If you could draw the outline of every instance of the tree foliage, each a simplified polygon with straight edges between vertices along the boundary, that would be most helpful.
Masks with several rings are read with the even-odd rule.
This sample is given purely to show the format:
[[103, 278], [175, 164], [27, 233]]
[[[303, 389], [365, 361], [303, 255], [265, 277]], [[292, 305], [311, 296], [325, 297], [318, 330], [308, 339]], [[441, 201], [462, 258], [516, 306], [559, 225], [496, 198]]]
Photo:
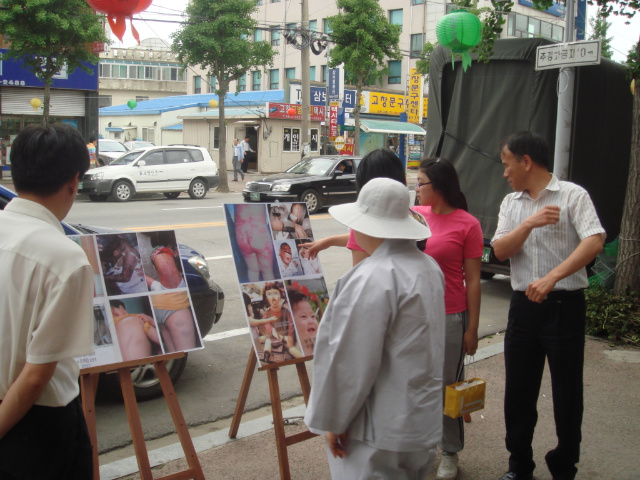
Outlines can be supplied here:
[[[331, 35], [335, 45], [331, 51], [331, 58], [328, 64], [332, 69], [343, 63], [346, 81], [356, 86], [356, 98], [359, 99], [364, 85], [375, 83], [389, 73], [387, 62], [391, 60], [401, 60], [402, 56], [399, 47], [399, 40], [401, 29], [400, 25], [390, 25], [385, 12], [376, 0], [337, 0], [337, 5], [340, 10], [338, 14], [327, 18], [328, 24], [332, 31]], [[359, 156], [360, 103], [357, 100], [354, 111], [355, 117], [354, 153]]]
[[216, 79], [216, 92], [219, 96], [219, 159], [220, 183], [218, 191], [229, 192], [226, 165], [226, 141], [225, 96], [229, 91], [230, 82], [238, 80], [251, 69], [271, 65], [275, 53], [269, 43], [265, 41], [253, 42], [253, 34], [258, 22], [251, 16], [257, 9], [255, 0], [193, 0], [186, 8], [188, 20], [184, 26], [172, 35], [174, 40], [172, 48], [183, 64], [190, 66], [200, 66]]
[[592, 32], [588, 39], [593, 40], [601, 39], [601, 54], [604, 58], [611, 59], [613, 55], [613, 50], [611, 46], [612, 37], [608, 37], [608, 31], [612, 24], [605, 19], [599, 11], [596, 16], [591, 18], [589, 22]]
[[6, 41], [10, 42], [8, 49], [1, 57], [21, 60], [30, 71], [44, 82], [43, 123], [49, 125], [50, 86], [54, 77], [65, 66], [69, 74], [79, 68], [91, 73], [90, 64], [96, 64], [100, 58], [91, 51], [93, 42], [107, 42], [100, 18], [88, 5], [85, 0], [2, 0], [2, 9], [0, 9], [0, 33]]

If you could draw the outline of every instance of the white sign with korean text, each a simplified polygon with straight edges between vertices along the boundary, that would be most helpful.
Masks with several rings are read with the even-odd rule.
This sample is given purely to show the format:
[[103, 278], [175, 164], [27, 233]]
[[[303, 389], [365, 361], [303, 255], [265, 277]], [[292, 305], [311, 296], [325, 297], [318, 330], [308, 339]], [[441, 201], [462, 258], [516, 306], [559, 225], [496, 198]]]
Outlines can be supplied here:
[[537, 48], [536, 64], [535, 71], [555, 68], [594, 65], [600, 64], [601, 60], [601, 40], [590, 40], [588, 41], [582, 41], [541, 46]]

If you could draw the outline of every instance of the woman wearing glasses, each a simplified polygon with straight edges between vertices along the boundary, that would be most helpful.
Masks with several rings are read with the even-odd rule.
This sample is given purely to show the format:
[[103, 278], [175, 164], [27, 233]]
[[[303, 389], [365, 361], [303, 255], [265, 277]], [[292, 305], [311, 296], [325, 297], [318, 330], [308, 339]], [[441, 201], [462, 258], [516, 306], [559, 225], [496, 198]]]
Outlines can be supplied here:
[[[459, 382], [463, 377], [464, 355], [475, 355], [477, 347], [480, 304], [480, 276], [483, 247], [483, 234], [478, 220], [467, 212], [466, 198], [461, 191], [456, 170], [448, 160], [441, 158], [430, 158], [422, 161], [417, 175], [416, 198], [420, 206], [412, 207], [425, 218], [432, 232], [424, 251], [437, 261], [445, 277], [445, 301], [446, 317], [443, 386]], [[454, 419], [443, 415], [442, 453], [437, 479], [454, 479], [457, 475], [458, 452], [464, 448], [463, 417]]]

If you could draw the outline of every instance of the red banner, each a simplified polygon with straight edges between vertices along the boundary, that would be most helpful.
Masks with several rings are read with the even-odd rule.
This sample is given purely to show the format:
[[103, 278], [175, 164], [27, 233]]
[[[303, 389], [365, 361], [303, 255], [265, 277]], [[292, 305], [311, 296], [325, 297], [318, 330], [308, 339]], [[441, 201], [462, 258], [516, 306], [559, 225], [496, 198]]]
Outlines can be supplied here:
[[[294, 120], [302, 120], [302, 105], [281, 103], [267, 102], [267, 118], [274, 118]], [[325, 120], [325, 106], [316, 106], [312, 105], [310, 108], [310, 121], [320, 122]], [[293, 114], [288, 112], [291, 108], [295, 111]]]

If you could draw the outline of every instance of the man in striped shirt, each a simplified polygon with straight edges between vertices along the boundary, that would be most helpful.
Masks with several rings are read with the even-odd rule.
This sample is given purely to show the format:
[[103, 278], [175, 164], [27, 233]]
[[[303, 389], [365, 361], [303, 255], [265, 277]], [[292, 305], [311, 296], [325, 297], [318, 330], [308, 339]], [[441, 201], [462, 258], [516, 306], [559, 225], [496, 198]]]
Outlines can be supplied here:
[[509, 470], [500, 480], [531, 480], [534, 468], [532, 441], [537, 418], [536, 406], [546, 357], [549, 364], [558, 446], [547, 453], [545, 459], [554, 480], [573, 480], [577, 472], [576, 464], [579, 460], [583, 406], [583, 377], [585, 317], [586, 308], [583, 291], [588, 285], [585, 266], [601, 251], [605, 235], [592, 202], [586, 190], [575, 184], [560, 180], [548, 171], [550, 160], [548, 144], [538, 135], [528, 132], [516, 132], [501, 144], [501, 156], [505, 177], [515, 192], [506, 196], [501, 205], [497, 229], [492, 241], [496, 258], [511, 260], [511, 281], [513, 290], [504, 345], [506, 374], [505, 401], [506, 446], [510, 453]]

